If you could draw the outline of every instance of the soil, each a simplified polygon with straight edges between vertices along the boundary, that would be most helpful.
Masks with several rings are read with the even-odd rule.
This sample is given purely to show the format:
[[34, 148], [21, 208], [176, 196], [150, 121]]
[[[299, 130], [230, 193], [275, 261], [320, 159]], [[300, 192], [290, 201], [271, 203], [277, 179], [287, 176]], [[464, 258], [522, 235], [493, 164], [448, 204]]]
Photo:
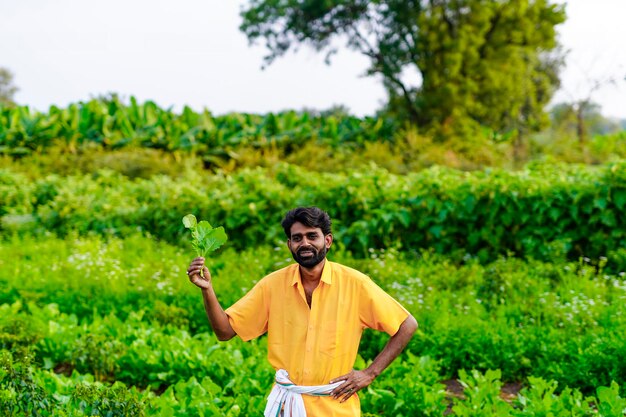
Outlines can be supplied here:
[[57, 374], [61, 374], [67, 377], [71, 376], [72, 373], [74, 369], [73, 365], [69, 363], [64, 362], [59, 364], [58, 364], [54, 367], [53, 371]]

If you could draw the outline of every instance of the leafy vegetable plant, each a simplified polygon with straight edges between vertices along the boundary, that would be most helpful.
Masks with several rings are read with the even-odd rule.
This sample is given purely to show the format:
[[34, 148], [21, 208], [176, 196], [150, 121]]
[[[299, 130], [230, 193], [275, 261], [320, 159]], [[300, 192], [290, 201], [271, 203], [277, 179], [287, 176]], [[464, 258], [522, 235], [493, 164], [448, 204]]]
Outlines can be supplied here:
[[192, 230], [192, 245], [196, 251], [198, 256], [202, 257], [206, 257], [207, 254], [217, 249], [225, 243], [228, 238], [223, 227], [219, 227], [213, 228], [209, 222], [205, 221], [198, 222], [196, 218], [193, 214], [188, 214], [181, 219], [185, 227]]

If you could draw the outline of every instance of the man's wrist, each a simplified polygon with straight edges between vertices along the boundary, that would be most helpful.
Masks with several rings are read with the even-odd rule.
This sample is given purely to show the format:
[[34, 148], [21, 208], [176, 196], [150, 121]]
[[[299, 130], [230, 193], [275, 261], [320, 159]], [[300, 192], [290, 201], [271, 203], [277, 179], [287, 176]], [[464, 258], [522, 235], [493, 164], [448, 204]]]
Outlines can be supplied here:
[[374, 370], [371, 366], [363, 370], [372, 378], [372, 380], [376, 378], [380, 373], [381, 372], [375, 369]]

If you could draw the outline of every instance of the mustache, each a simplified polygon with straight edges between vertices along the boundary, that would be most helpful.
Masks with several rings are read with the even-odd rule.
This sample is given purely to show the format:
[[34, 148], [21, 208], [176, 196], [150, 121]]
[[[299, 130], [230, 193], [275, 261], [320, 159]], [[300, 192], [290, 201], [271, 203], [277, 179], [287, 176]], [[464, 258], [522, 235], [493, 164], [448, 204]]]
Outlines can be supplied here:
[[312, 247], [302, 247], [298, 249], [297, 253], [299, 254], [304, 251], [312, 251], [313, 253], [317, 253], [317, 252], [316, 248]]

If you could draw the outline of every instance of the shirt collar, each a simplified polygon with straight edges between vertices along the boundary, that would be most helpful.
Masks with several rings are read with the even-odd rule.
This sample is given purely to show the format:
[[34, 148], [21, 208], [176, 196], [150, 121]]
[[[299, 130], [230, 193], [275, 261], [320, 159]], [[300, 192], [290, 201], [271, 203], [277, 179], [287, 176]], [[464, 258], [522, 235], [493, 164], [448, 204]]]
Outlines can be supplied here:
[[[332, 284], [332, 266], [330, 261], [326, 258], [322, 273], [321, 280], [323, 283], [330, 285]], [[301, 282], [300, 271], [298, 264], [295, 264], [296, 268], [292, 279], [292, 286]]]
[[332, 269], [331, 262], [327, 259], [326, 258], [324, 267], [321, 278], [321, 281], [329, 285], [332, 284]]

